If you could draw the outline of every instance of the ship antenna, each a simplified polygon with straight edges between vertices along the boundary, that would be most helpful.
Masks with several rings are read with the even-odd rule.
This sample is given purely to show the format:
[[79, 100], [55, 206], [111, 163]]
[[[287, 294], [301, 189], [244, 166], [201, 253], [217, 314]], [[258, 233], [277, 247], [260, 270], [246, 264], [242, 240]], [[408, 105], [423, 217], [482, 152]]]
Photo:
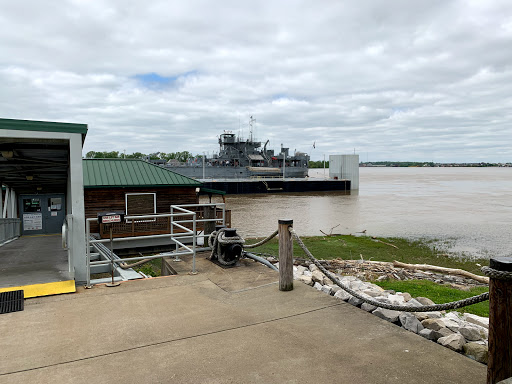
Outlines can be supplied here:
[[253, 123], [257, 120], [252, 117], [254, 116], [250, 116], [250, 140], [252, 143], [253, 139]]

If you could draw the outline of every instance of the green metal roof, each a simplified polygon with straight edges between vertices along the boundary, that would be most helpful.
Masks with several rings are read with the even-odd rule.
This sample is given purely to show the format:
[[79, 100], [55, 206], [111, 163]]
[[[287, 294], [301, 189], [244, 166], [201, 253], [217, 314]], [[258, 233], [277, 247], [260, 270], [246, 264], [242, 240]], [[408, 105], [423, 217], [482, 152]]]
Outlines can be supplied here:
[[224, 191], [208, 188], [202, 187], [201, 188], [199, 193], [202, 194], [213, 194], [222, 195], [226, 195], [226, 192]]
[[200, 187], [202, 183], [159, 166], [147, 162], [142, 160], [132, 159], [83, 159], [83, 166], [84, 188], [117, 187], [179, 186]]
[[20, 130], [33, 131], [53, 132], [72, 133], [79, 133], [85, 136], [87, 132], [87, 125], [85, 124], [66, 123], [56, 122], [38, 121], [24, 120], [8, 119], [0, 118], [0, 129]]

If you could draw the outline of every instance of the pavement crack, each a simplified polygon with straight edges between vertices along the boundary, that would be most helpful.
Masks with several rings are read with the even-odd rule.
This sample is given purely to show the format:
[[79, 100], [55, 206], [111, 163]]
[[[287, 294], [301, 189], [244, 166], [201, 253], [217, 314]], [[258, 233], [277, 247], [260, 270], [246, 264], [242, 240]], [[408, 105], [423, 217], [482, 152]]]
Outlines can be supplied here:
[[0, 373], [0, 377], [4, 376], [33, 371], [69, 364], [90, 360], [103, 357], [115, 355], [136, 350], [173, 343], [175, 342], [203, 337], [216, 334], [247, 328], [279, 321], [312, 313], [342, 305], [339, 303], [333, 304], [289, 315], [271, 319], [256, 322], [239, 326], [212, 331], [189, 336], [171, 339], [147, 344], [123, 349], [121, 350], [89, 356], [41, 366], [3, 373]]

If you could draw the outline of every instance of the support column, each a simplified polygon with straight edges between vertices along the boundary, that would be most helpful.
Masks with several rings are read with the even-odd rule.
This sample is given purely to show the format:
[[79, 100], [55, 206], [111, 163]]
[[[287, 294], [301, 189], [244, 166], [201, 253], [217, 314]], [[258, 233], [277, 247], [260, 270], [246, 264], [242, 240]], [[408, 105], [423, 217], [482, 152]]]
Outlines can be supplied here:
[[70, 184], [69, 193], [67, 197], [70, 203], [72, 217], [72, 233], [70, 233], [72, 246], [71, 253], [72, 262], [75, 270], [75, 281], [85, 282], [87, 270], [86, 265], [85, 219], [83, 182], [82, 153], [82, 139], [81, 135], [72, 135], [69, 142], [69, 147], [70, 165], [69, 172]]

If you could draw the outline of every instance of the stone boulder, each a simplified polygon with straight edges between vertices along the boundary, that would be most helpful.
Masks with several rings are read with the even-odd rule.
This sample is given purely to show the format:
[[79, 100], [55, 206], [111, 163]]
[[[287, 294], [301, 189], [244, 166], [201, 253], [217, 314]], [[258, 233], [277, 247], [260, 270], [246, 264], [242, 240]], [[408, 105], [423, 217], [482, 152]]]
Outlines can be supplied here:
[[399, 320], [399, 316], [401, 312], [397, 311], [390, 310], [382, 308], [378, 308], [372, 312], [372, 314], [385, 320], [393, 323], [397, 323]]
[[319, 283], [319, 284], [323, 285], [324, 276], [322, 272], [318, 270], [316, 270], [312, 272], [312, 278], [315, 283]]
[[403, 296], [405, 301], [405, 302], [409, 302], [412, 298], [412, 297], [409, 293], [405, 292], [404, 293], [400, 292], [397, 292], [397, 295]]
[[369, 304], [365, 302], [361, 304], [361, 309], [362, 309], [368, 312], [373, 312], [377, 307], [373, 305]]
[[433, 330], [432, 336], [436, 339], [434, 340], [438, 340], [440, 338], [448, 336], [454, 333], [453, 331], [448, 328], [444, 327], [438, 330]]
[[427, 318], [429, 319], [426, 319], [421, 322], [424, 328], [426, 328], [436, 331], [440, 330], [441, 328], [445, 328], [445, 325], [442, 319], [433, 319]]
[[331, 295], [332, 289], [329, 285], [323, 285], [321, 289], [321, 291], [329, 295]]
[[314, 283], [313, 282], [312, 278], [309, 276], [304, 275], [300, 275], [297, 280], [302, 282], [308, 285], [313, 286]]
[[343, 290], [340, 290], [334, 294], [334, 298], [335, 297], [344, 301], [347, 301], [353, 296]]
[[415, 299], [423, 305], [434, 305], [435, 303], [430, 299], [423, 297], [416, 297]]
[[311, 272], [315, 272], [313, 271], [319, 270], [317, 266], [314, 264], [312, 263], [309, 265], [309, 269]]
[[419, 335], [429, 340], [433, 340], [434, 341], [436, 340], [433, 334], [434, 331], [433, 331], [430, 329], [425, 328], [418, 332]]
[[322, 285], [317, 282], [315, 282], [313, 287], [318, 290], [321, 291], [323, 286], [324, 285]]
[[361, 303], [362, 305], [364, 301], [360, 299], [353, 296], [351, 296], [348, 301], [348, 303], [357, 307], [361, 306]]
[[489, 329], [489, 318], [479, 316], [472, 314], [467, 313], [463, 315], [463, 320], [476, 325], [481, 326], [487, 329]]
[[458, 331], [466, 340], [470, 341], [474, 341], [483, 340], [487, 337], [487, 333], [485, 328], [474, 325], [471, 325], [467, 323], [464, 325], [460, 326]]
[[418, 333], [425, 328], [423, 326], [419, 321], [413, 314], [407, 312], [404, 312], [400, 313], [399, 318], [401, 325], [406, 329], [415, 333]]
[[439, 338], [437, 341], [439, 344], [443, 346], [451, 349], [458, 352], [458, 351], [462, 351], [465, 341], [464, 337], [462, 335], [455, 333], [451, 334], [451, 335]]
[[488, 363], [488, 347], [484, 345], [478, 343], [472, 342], [468, 342], [470, 343], [466, 343], [463, 347], [465, 355], [481, 363], [486, 364]]
[[445, 318], [447, 317], [443, 318], [442, 319], [444, 323], [447, 328], [454, 332], [457, 332], [460, 326], [460, 324], [456, 321], [450, 318]]

